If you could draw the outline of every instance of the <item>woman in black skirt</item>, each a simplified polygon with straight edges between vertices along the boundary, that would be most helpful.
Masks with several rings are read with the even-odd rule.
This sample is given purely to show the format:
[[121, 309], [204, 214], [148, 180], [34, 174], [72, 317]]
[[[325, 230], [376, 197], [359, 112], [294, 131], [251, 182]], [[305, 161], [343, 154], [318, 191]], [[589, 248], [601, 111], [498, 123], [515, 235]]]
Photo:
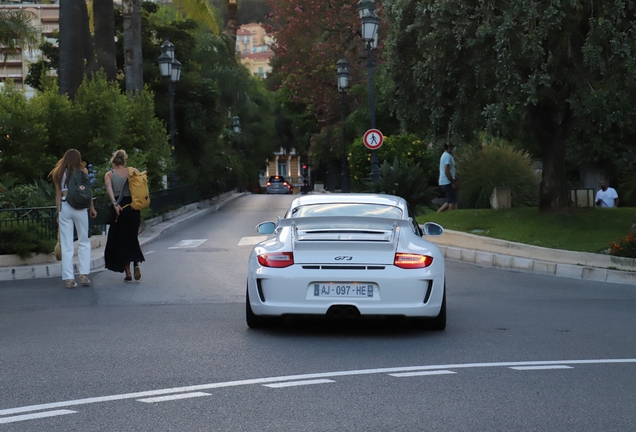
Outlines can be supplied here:
[[[123, 150], [117, 150], [110, 161], [113, 167], [112, 171], [107, 172], [105, 176], [105, 183], [107, 192], [112, 204], [110, 210], [110, 223], [104, 255], [106, 268], [119, 273], [125, 272], [124, 282], [132, 282], [130, 263], [134, 262], [134, 279], [138, 281], [141, 277], [139, 263], [145, 260], [139, 244], [138, 237], [140, 222], [140, 211], [134, 209], [130, 206], [131, 198], [127, 180], [130, 172], [126, 165], [127, 153]], [[129, 168], [135, 171], [137, 169]]]

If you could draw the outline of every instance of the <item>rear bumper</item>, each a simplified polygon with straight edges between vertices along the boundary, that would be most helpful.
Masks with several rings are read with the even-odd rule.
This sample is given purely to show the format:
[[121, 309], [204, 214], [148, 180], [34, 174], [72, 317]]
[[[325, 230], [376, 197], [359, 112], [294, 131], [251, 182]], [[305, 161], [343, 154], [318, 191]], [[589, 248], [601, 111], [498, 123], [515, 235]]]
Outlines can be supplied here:
[[[444, 271], [443, 265], [421, 270], [406, 270], [387, 265], [384, 270], [373, 271], [339, 270], [335, 275], [332, 271], [327, 275], [325, 271], [315, 270], [276, 269], [259, 267], [249, 272], [248, 289], [251, 308], [255, 315], [279, 316], [295, 314], [310, 315], [324, 315], [334, 305], [355, 306], [361, 315], [392, 315], [412, 317], [435, 317], [440, 313], [444, 291]], [[354, 282], [373, 284], [376, 288], [373, 298], [363, 297], [315, 297], [313, 288], [315, 284], [326, 283], [349, 283]]]

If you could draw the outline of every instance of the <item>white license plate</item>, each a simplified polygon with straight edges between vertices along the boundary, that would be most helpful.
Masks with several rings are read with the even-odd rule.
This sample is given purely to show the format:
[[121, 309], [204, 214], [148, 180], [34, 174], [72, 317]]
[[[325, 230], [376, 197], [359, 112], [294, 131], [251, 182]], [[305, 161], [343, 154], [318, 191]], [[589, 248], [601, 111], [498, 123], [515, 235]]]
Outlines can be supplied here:
[[313, 285], [314, 297], [343, 297], [366, 298], [373, 298], [375, 285], [371, 284], [353, 283], [317, 283]]

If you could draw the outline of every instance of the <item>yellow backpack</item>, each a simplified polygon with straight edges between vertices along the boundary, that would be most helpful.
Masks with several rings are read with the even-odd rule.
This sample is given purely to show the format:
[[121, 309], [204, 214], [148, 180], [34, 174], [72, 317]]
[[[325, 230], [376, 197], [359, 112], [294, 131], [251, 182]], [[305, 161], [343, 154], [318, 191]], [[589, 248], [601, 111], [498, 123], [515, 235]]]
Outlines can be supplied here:
[[149, 191], [146, 171], [140, 172], [129, 166], [128, 188], [129, 187], [131, 198], [132, 198], [131, 207], [136, 210], [142, 210], [150, 206], [150, 200]]

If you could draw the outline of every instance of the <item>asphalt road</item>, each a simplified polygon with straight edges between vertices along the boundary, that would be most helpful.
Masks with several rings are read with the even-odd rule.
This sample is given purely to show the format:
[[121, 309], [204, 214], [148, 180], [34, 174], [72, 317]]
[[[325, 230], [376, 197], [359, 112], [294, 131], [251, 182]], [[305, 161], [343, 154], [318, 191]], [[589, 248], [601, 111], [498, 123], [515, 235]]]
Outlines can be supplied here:
[[421, 332], [398, 320], [364, 320], [348, 322], [293, 319], [274, 329], [248, 330], [244, 318], [246, 260], [256, 236], [255, 223], [281, 216], [293, 197], [257, 195], [241, 197], [215, 212], [172, 231], [144, 247], [146, 255], [141, 283], [123, 284], [123, 275], [107, 272], [93, 274], [93, 287], [66, 290], [58, 279], [0, 282], [0, 431], [515, 431], [636, 431], [636, 287], [551, 277], [447, 261], [448, 327], [444, 332]]

